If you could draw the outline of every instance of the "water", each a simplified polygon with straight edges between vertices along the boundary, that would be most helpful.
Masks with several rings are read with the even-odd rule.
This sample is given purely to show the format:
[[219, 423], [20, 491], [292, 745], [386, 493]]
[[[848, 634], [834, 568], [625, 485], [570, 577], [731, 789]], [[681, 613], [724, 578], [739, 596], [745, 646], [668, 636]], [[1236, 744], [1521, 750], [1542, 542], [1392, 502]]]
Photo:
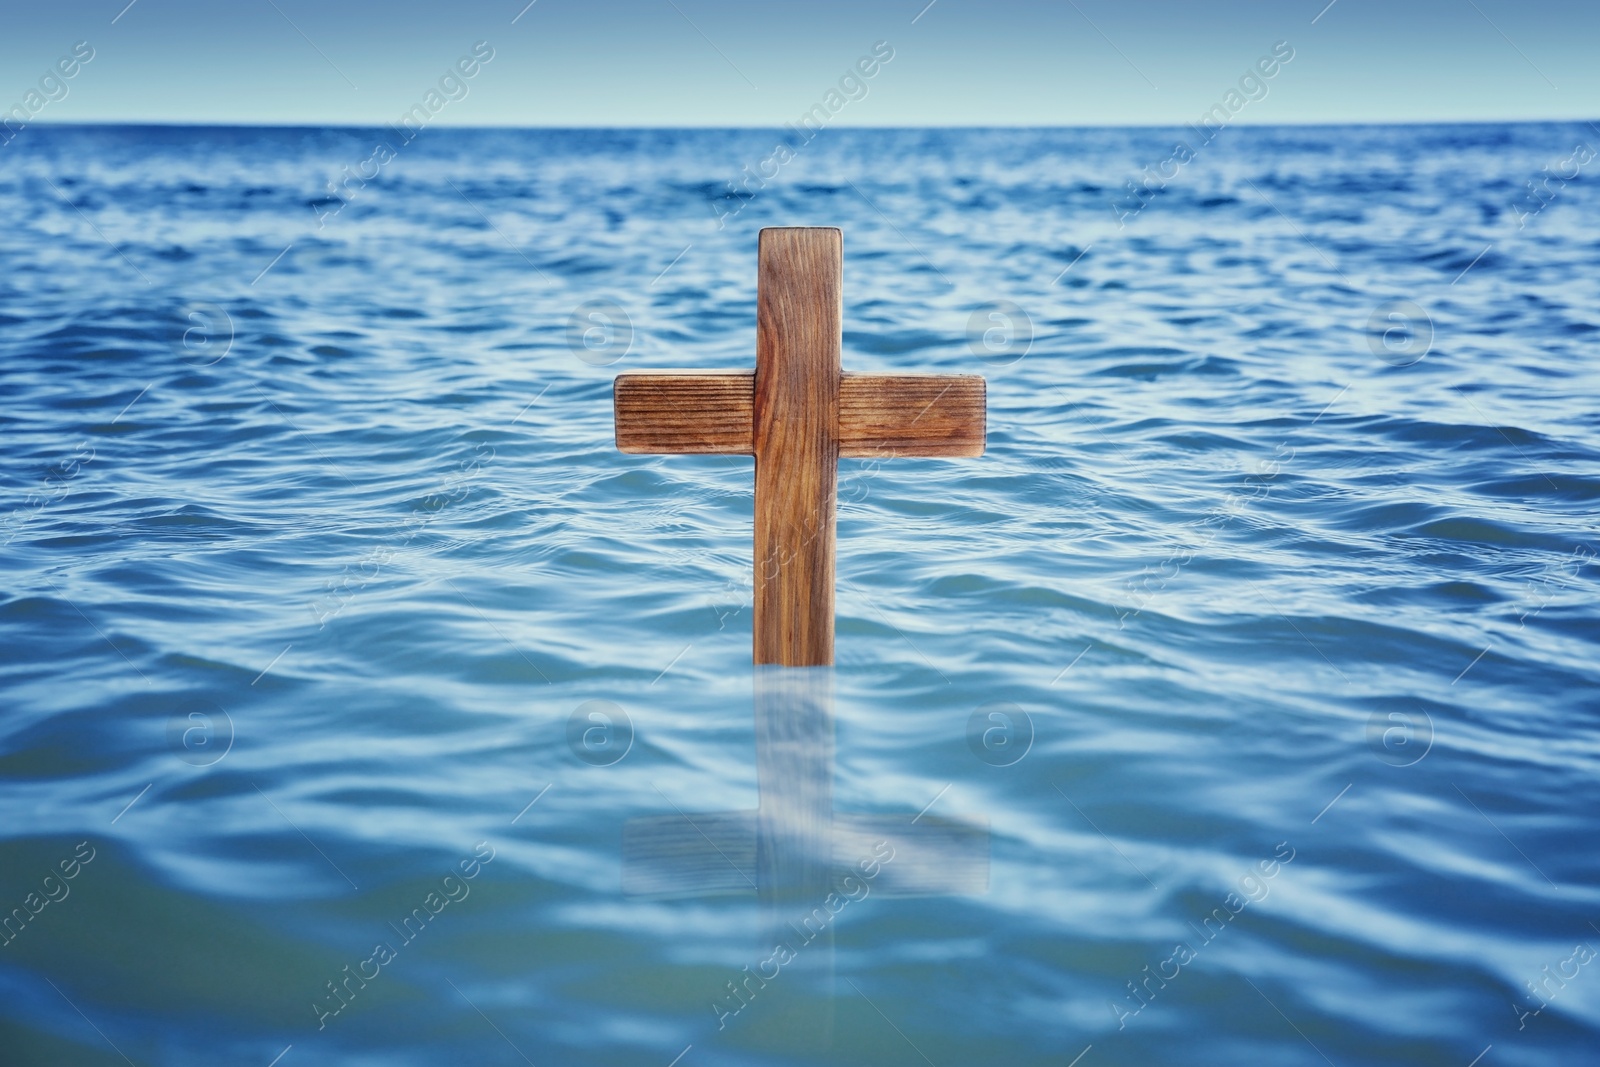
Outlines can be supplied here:
[[[0, 1057], [6, 1064], [660, 1064], [1385, 1064], [1570, 1064], [1591, 1059], [1600, 1033], [1597, 604], [1599, 205], [1590, 168], [1532, 201], [1524, 184], [1600, 137], [1587, 125], [1229, 130], [1136, 211], [1123, 183], [1172, 156], [1172, 131], [828, 131], [735, 213], [725, 184], [768, 156], [775, 136], [756, 132], [434, 132], [331, 198], [326, 183], [362, 166], [387, 130], [29, 129], [0, 155], [4, 586], [0, 609], [0, 906], [25, 909], [0, 952]], [[982, 459], [842, 463], [837, 670], [758, 679], [750, 666], [751, 475], [747, 458], [621, 456], [612, 445], [610, 378], [628, 368], [752, 365], [756, 230], [773, 223], [844, 228], [846, 368], [987, 374], [989, 451]]]

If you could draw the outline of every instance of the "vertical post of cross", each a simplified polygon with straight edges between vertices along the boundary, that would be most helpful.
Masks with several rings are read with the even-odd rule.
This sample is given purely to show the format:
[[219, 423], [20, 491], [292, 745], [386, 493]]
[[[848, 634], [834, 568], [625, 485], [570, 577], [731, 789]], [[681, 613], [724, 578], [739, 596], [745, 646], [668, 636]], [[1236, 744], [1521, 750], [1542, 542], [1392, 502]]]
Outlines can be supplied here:
[[757, 352], [752, 417], [755, 482], [754, 662], [802, 666], [825, 666], [833, 663], [836, 497], [842, 333], [842, 234], [838, 228], [763, 228], [759, 242]]

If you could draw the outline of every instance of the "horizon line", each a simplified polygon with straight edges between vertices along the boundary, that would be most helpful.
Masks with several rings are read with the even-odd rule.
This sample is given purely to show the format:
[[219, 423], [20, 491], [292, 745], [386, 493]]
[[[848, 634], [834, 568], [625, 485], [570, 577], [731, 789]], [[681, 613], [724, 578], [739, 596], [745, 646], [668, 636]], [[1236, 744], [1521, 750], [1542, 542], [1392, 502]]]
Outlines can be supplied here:
[[[65, 129], [70, 128], [109, 127], [196, 129], [367, 130], [392, 128], [392, 122], [356, 122], [248, 121], [92, 119], [66, 120], [30, 121], [25, 127]], [[1229, 122], [1225, 128], [1290, 129], [1373, 127], [1555, 125], [1582, 124], [1594, 126], [1600, 117], [1589, 118], [1441, 118], [1264, 122], [1252, 121]], [[430, 125], [428, 129], [458, 131], [514, 131], [537, 132], [566, 131], [701, 131], [782, 132], [783, 125], [721, 124], [573, 124], [529, 125], [505, 123], [443, 123]], [[830, 124], [818, 133], [830, 130], [1005, 130], [1180, 129], [1192, 124], [1181, 122], [1084, 122], [1062, 123]]]

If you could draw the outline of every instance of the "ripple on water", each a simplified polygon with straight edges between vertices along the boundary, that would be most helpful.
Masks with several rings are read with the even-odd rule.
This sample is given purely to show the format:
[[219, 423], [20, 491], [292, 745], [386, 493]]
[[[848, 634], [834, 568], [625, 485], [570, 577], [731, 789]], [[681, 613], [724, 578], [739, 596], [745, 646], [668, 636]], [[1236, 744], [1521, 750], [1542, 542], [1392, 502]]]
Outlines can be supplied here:
[[[1580, 181], [1516, 233], [1504, 205], [1582, 127], [1240, 128], [1119, 228], [1106, 203], [1171, 137], [1162, 130], [830, 130], [718, 229], [727, 182], [773, 147], [769, 131], [431, 131], [319, 229], [326, 175], [367, 157], [377, 130], [31, 128], [11, 146], [0, 196], [21, 270], [0, 280], [5, 576], [0, 602], [1, 912], [88, 840], [97, 855], [5, 948], [0, 1042], [19, 1063], [89, 1062], [102, 1052], [85, 1016], [137, 1063], [293, 1062], [431, 1064], [523, 1054], [536, 1061], [735, 1063], [855, 1062], [909, 1055], [884, 1018], [937, 1062], [1167, 1063], [1180, 1033], [1186, 1062], [1472, 1063], [1583, 1063], [1600, 1033], [1600, 982], [1586, 966], [1538, 1006], [1526, 988], [1595, 938], [1600, 741], [1595, 714], [1600, 447], [1593, 412], [1600, 194]], [[846, 230], [845, 361], [852, 370], [984, 373], [989, 380], [989, 454], [978, 460], [841, 464], [837, 670], [812, 705], [759, 700], [750, 663], [752, 471], [748, 458], [625, 456], [615, 452], [609, 379], [623, 369], [749, 366], [754, 356], [755, 232], [802, 218]], [[756, 837], [760, 825], [799, 835], [876, 827], [906, 852], [721, 1030], [711, 1004], [770, 955], [778, 911], [821, 844]], [[592, 299], [621, 307], [632, 332], [614, 364], [590, 365], [569, 347], [569, 318]], [[1023, 309], [1030, 332], [1021, 360], [984, 361], [971, 317], [1004, 301]], [[1433, 347], [1405, 367], [1368, 323], [1397, 299], [1423, 308]], [[396, 954], [319, 1030], [330, 988], [383, 942]], [[665, 861], [693, 884], [668, 900], [628, 895]], [[1180, 941], [1196, 950], [1177, 976], [1146, 981]], [[106, 236], [103, 242], [41, 180], [48, 176]]]

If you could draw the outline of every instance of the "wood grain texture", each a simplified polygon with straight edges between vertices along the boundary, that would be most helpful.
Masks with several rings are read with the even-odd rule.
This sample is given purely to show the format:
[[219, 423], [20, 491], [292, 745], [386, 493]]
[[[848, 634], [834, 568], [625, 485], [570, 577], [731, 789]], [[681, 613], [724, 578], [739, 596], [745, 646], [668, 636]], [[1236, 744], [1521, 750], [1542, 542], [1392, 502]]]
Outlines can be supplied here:
[[[983, 455], [986, 438], [986, 381], [979, 375], [843, 374], [840, 381], [838, 434], [841, 458], [972, 457]], [[754, 373], [689, 370], [664, 370], [620, 374], [613, 385], [617, 448], [629, 454], [753, 454]]]
[[618, 374], [614, 382], [614, 414], [617, 449], [625, 453], [688, 454], [692, 453], [753, 454], [752, 417], [755, 373], [679, 370]]
[[840, 456], [858, 458], [929, 457], [974, 457], [984, 454], [986, 438], [986, 382], [980, 375], [885, 375], [844, 373], [839, 396], [839, 434]]
[[978, 375], [843, 374], [840, 363], [842, 340], [842, 235], [837, 228], [767, 228], [760, 232], [756, 361], [755, 372], [668, 370], [620, 374], [613, 383], [616, 445], [624, 453], [688, 454], [693, 453], [748, 454], [755, 456], [754, 663], [787, 666], [827, 666], [833, 663], [837, 462], [839, 458], [972, 457], [984, 454], [986, 434], [986, 385]]
[[825, 666], [833, 663], [836, 494], [842, 333], [842, 233], [836, 228], [767, 228], [759, 234], [757, 358], [753, 404], [753, 448], [756, 459], [755, 493], [754, 662], [791, 666]]

